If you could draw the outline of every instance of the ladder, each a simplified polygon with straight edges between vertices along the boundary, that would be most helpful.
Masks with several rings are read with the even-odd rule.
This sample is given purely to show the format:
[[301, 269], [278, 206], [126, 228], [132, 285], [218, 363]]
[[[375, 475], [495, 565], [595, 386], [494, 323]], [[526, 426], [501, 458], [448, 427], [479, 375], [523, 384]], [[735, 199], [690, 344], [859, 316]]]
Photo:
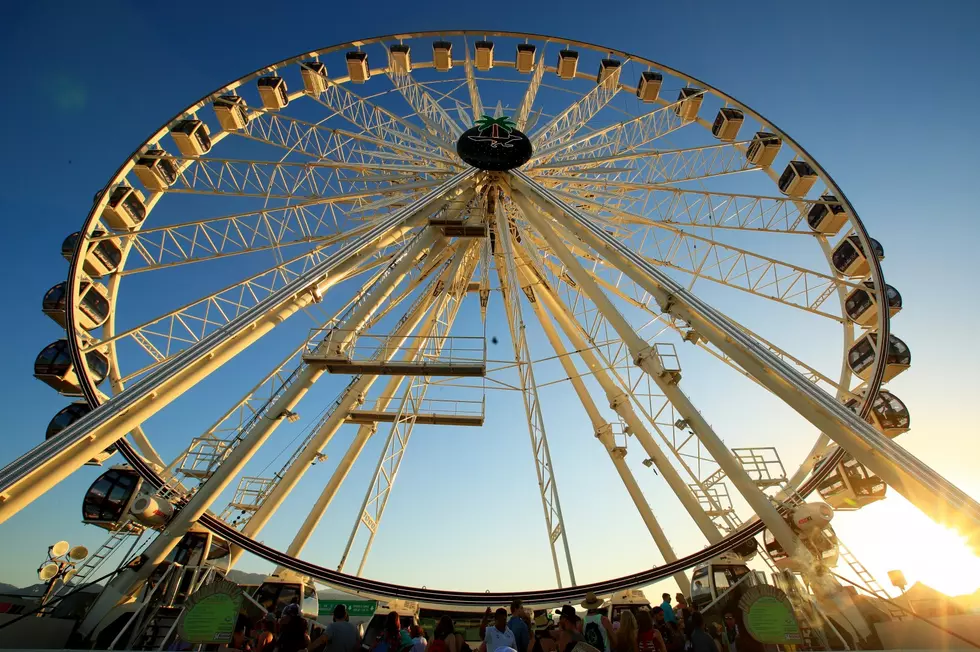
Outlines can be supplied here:
[[105, 562], [121, 545], [126, 538], [135, 536], [126, 558], [130, 557], [145, 530], [141, 527], [133, 528], [133, 524], [130, 520], [119, 522], [111, 532], [108, 537], [96, 551], [85, 559], [84, 563], [77, 567], [75, 574], [58, 588], [53, 597], [61, 596], [84, 584], [104, 566]]
[[905, 612], [891, 603], [891, 598], [870, 572], [838, 538], [838, 546], [840, 557], [844, 560], [859, 579], [865, 589], [874, 595], [879, 601], [876, 606], [880, 605], [894, 620], [901, 620], [906, 616]]

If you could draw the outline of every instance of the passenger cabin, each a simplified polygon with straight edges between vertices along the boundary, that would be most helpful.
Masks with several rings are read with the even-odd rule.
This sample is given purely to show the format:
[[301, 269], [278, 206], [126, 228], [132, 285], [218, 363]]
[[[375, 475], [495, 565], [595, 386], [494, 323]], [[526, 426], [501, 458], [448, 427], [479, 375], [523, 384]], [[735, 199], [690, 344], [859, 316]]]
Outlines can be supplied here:
[[269, 576], [252, 596], [263, 608], [279, 617], [287, 605], [295, 603], [300, 605], [301, 612], [305, 618], [315, 620], [319, 613], [319, 604], [315, 586], [309, 579], [295, 575], [288, 571], [279, 576]]
[[777, 183], [780, 192], [789, 196], [796, 197], [803, 197], [810, 191], [817, 179], [817, 174], [810, 164], [805, 161], [798, 160], [794, 160], [789, 162], [780, 177]]
[[769, 132], [761, 131], [755, 134], [746, 152], [746, 157], [748, 161], [755, 165], [762, 167], [768, 167], [773, 163], [781, 148], [781, 138], [776, 135]]
[[[138, 495], [143, 482], [137, 471], [128, 466], [120, 465], [111, 468], [97, 478], [85, 493], [82, 505], [82, 519], [84, 523], [94, 525], [111, 531], [119, 527], [128, 517], [130, 507]], [[132, 524], [126, 529], [138, 530], [142, 529], [138, 524]]]
[[407, 74], [411, 72], [412, 68], [410, 50], [409, 46], [401, 44], [394, 44], [389, 47], [390, 62], [393, 72], [397, 74]]
[[304, 90], [310, 95], [317, 96], [325, 92], [327, 88], [327, 73], [326, 66], [321, 62], [313, 60], [300, 63], [301, 74], [304, 86]]
[[[910, 417], [908, 409], [898, 397], [886, 390], [880, 390], [872, 406], [871, 421], [881, 432], [891, 439], [906, 432], [910, 429]], [[860, 408], [862, 401], [857, 398], [851, 398], [845, 401], [845, 406], [857, 413]], [[863, 399], [865, 393], [862, 389], [859, 396]]]
[[171, 135], [175, 142], [179, 151], [185, 156], [190, 157], [200, 156], [209, 152], [212, 146], [209, 129], [205, 123], [196, 119], [180, 120], [171, 128]]
[[[800, 540], [803, 545], [820, 565], [826, 568], [832, 568], [837, 565], [839, 557], [839, 548], [836, 535], [832, 527], [828, 525], [805, 536], [800, 536]], [[803, 572], [809, 570], [802, 565], [800, 560], [789, 555], [768, 529], [764, 532], [763, 544], [774, 565], [777, 569], [793, 572]]]
[[807, 220], [809, 227], [814, 231], [826, 235], [833, 235], [837, 234], [850, 217], [846, 210], [834, 195], [822, 195], [810, 208], [807, 214]]
[[740, 129], [744, 120], [744, 113], [738, 109], [727, 107], [720, 109], [713, 123], [711, 131], [716, 138], [723, 141], [734, 141], [737, 137]]
[[705, 563], [695, 566], [692, 578], [691, 599], [693, 605], [703, 608], [713, 602], [751, 572], [741, 557], [735, 553], [725, 552]]
[[577, 72], [577, 68], [579, 56], [578, 52], [571, 50], [565, 49], [559, 51], [557, 69], [557, 73], [559, 78], [567, 80], [574, 78]]
[[622, 613], [626, 611], [630, 612], [635, 616], [640, 609], [650, 610], [652, 606], [641, 589], [628, 589], [616, 593], [611, 596], [610, 603], [607, 609], [607, 615], [611, 621], [617, 621]]
[[213, 107], [216, 116], [222, 128], [227, 131], [233, 131], [243, 129], [247, 124], [249, 120], [246, 101], [241, 97], [234, 95], [223, 95], [214, 100]]
[[[89, 413], [91, 409], [87, 403], [83, 402], [77, 402], [68, 405], [57, 413], [51, 420], [48, 425], [45, 434], [45, 440], [49, 439], [57, 435], [62, 431]], [[99, 466], [115, 452], [115, 446], [111, 446], [90, 459], [84, 465], [93, 466]]]
[[451, 42], [440, 40], [433, 42], [432, 46], [433, 52], [433, 64], [436, 70], [440, 72], [447, 72], [453, 67], [452, 52], [452, 46]]
[[481, 71], [488, 71], [493, 68], [494, 60], [493, 52], [494, 46], [493, 42], [483, 40], [475, 42], [475, 67]]
[[[844, 239], [837, 245], [832, 254], [832, 263], [837, 271], [846, 276], [853, 277], [864, 277], [870, 273], [870, 265], [858, 235], [851, 235]], [[885, 257], [882, 245], [876, 240], [871, 237], [871, 246], [876, 257], [881, 261]]]
[[535, 59], [535, 53], [536, 49], [534, 45], [525, 43], [517, 45], [516, 60], [516, 67], [519, 72], [525, 74], [531, 73], [534, 67]]
[[[863, 286], [852, 290], [845, 300], [845, 312], [850, 320], [862, 327], [874, 327], [877, 321], [878, 313], [878, 305], [873, 281], [864, 281]], [[902, 298], [900, 294], [893, 286], [885, 284], [885, 292], [890, 316], [894, 316], [902, 309]]]
[[847, 511], [856, 510], [884, 498], [887, 492], [887, 485], [867, 467], [848, 455], [821, 481], [817, 488], [821, 497], [836, 510]]
[[686, 122], [697, 119], [703, 99], [703, 89], [692, 87], [685, 87], [680, 90], [674, 106], [674, 112]]
[[[108, 318], [110, 311], [108, 292], [105, 287], [88, 279], [81, 279], [80, 284], [79, 315], [80, 321], [79, 325], [86, 330], [90, 331], [101, 326]], [[61, 282], [47, 291], [42, 301], [42, 312], [50, 317], [63, 328], [67, 328], [66, 312], [68, 291], [67, 282]]]
[[[66, 339], [62, 339], [54, 342], [43, 349], [36, 358], [34, 365], [34, 376], [64, 395], [71, 396], [78, 396], [82, 394], [78, 376], [75, 371]], [[107, 356], [98, 350], [92, 350], [86, 353], [86, 359], [88, 368], [95, 385], [101, 384], [109, 374], [109, 361]]]
[[645, 71], [641, 73], [641, 77], [637, 86], [636, 95], [643, 103], [651, 103], [657, 101], [663, 82], [663, 76], [661, 73], [652, 71]]
[[618, 86], [622, 63], [621, 61], [610, 58], [605, 58], [601, 60], [596, 79], [596, 83], [603, 86], [606, 90], [613, 90]]
[[[101, 277], [116, 270], [121, 261], [121, 251], [116, 239], [111, 238], [90, 242], [83, 264], [83, 271], [91, 277]], [[62, 254], [65, 259], [70, 261], [81, 235], [79, 231], [71, 234], [62, 242]], [[106, 235], [104, 231], [93, 231], [92, 238], [99, 238]]]
[[260, 96], [264, 107], [268, 110], [278, 110], [284, 108], [289, 104], [286, 81], [282, 78], [274, 75], [261, 77], [257, 80], [257, 84]]
[[[848, 352], [847, 361], [850, 368], [855, 374], [864, 380], [870, 380], [875, 365], [877, 342], [877, 332], [871, 330], [855, 342]], [[911, 362], [911, 351], [905, 343], [893, 335], [889, 335], [886, 365], [882, 382], [887, 382], [908, 368]]]
[[177, 162], [162, 149], [148, 149], [137, 160], [133, 170], [136, 175], [148, 190], [161, 191], [170, 187], [176, 180], [179, 174], [179, 168]]
[[358, 51], [351, 51], [346, 53], [346, 61], [348, 72], [350, 79], [353, 83], [363, 83], [370, 79], [370, 69], [368, 63], [368, 56], [366, 52]]
[[143, 193], [124, 184], [113, 189], [101, 216], [103, 223], [110, 228], [119, 231], [131, 230], [143, 222], [147, 213]]

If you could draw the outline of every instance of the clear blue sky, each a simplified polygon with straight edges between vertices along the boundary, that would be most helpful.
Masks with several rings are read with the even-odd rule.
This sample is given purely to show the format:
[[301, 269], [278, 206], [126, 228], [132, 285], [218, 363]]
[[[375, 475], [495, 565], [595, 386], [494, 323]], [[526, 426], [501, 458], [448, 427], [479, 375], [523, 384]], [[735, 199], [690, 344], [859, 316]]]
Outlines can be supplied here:
[[[969, 339], [978, 316], [976, 287], [978, 226], [974, 193], [980, 164], [976, 131], [979, 91], [971, 76], [980, 62], [978, 5], [969, 2], [675, 3], [527, 3], [504, 5], [461, 3], [257, 3], [247, 1], [176, 6], [126, 2], [7, 4], [0, 13], [0, 58], [6, 67], [2, 170], [6, 188], [0, 206], [9, 228], [0, 248], [8, 269], [3, 333], [2, 402], [7, 416], [0, 462], [10, 461], [40, 441], [50, 417], [67, 402], [30, 375], [35, 354], [60, 332], [39, 310], [42, 292], [66, 276], [60, 241], [80, 226], [95, 191], [145, 136], [195, 98], [260, 66], [306, 50], [379, 34], [446, 28], [503, 29], [566, 36], [641, 54], [707, 81], [760, 111], [799, 141], [837, 179], [887, 253], [885, 276], [902, 292], [906, 306], [892, 329], [912, 347], [915, 367], [892, 385], [912, 411], [913, 430], [900, 441], [974, 496], [980, 495], [975, 463], [980, 456], [975, 410], [980, 355]], [[428, 575], [413, 568], [444, 559], [446, 567], [477, 566], [460, 581], [473, 588], [514, 557], [527, 557], [533, 571], [504, 578], [499, 588], [540, 585], [551, 580], [533, 481], [517, 485], [501, 461], [499, 446], [474, 430], [472, 446], [453, 464], [429, 461], [445, 452], [445, 440], [420, 444], [413, 465], [404, 471], [367, 574], [432, 586], [453, 573]], [[586, 454], [573, 449], [555, 454], [580, 580], [593, 580], [650, 566], [653, 549], [620, 493], [608, 512], [584, 504], [619, 489], [611, 473], [583, 480]], [[78, 523], [82, 491], [99, 472], [85, 468], [3, 527], [4, 555], [0, 581], [27, 585], [46, 545], [60, 538], [95, 546], [102, 537]], [[878, 546], [902, 546], [886, 526], [907, 527], [917, 521], [895, 499], [841, 522], [840, 529], [866, 561]], [[332, 564], [350, 528], [366, 479], [342, 493], [306, 556]], [[198, 395], [171, 424], [204, 427], [207, 397]], [[582, 417], [554, 409], [546, 414], [556, 435]], [[705, 411], [716, 408], [716, 424], [737, 405], [708, 398]], [[266, 531], [266, 542], [286, 544], [291, 533], [286, 526]], [[469, 485], [473, 477], [483, 486], [447, 503], [445, 496]], [[325, 470], [307, 475], [307, 491], [327, 477]], [[676, 535], [681, 551], [701, 546], [686, 535]], [[529, 453], [519, 450], [520, 472], [531, 473]], [[564, 390], [551, 389], [543, 397], [558, 403]], [[776, 430], [765, 425], [764, 442], [775, 442]], [[513, 441], [526, 447], [526, 435], [517, 430]], [[513, 537], [488, 537], [503, 528]], [[266, 567], [248, 560], [246, 570]]]

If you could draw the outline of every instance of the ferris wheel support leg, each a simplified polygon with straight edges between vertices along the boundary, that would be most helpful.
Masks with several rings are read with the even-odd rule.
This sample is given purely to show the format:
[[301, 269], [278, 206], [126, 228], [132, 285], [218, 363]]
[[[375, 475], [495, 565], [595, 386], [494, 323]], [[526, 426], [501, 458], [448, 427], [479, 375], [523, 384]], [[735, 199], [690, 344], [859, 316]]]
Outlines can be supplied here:
[[705, 447], [756, 513], [766, 524], [779, 542], [789, 554], [809, 555], [789, 526], [763, 492], [757, 487], [748, 474], [676, 383], [665, 381], [656, 355], [650, 355], [652, 349], [633, 329], [583, 268], [576, 257], [566, 248], [560, 237], [522, 194], [515, 191], [515, 200], [525, 216], [547, 243], [585, 294], [625, 342], [637, 365], [653, 379], [662, 392], [691, 426]]
[[413, 219], [433, 213], [445, 205], [462, 191], [461, 187], [475, 172], [470, 170], [456, 175], [420, 199], [378, 221], [377, 226], [314, 266], [200, 341], [192, 345], [153, 371], [127, 391], [95, 409], [77, 422], [0, 470], [0, 524], [120, 438], [153, 415], [198, 382], [297, 312], [319, 299], [337, 280], [338, 272], [358, 263], [377, 249], [384, 238]]
[[[288, 547], [287, 554], [294, 557], [299, 557], [319, 523], [367, 442], [377, 431], [377, 423], [360, 426], [355, 436], [338, 465]], [[415, 359], [435, 327], [444, 306], [440, 306], [438, 310], [432, 310], [419, 330], [419, 341], [406, 349], [403, 359], [408, 360]], [[392, 376], [377, 400], [375, 409], [381, 411], [387, 410], [405, 379], [405, 376]], [[454, 274], [450, 271], [446, 278], [453, 278]]]
[[[329, 442], [343, 424], [352, 409], [361, 402], [378, 377], [374, 375], [362, 375], [352, 382], [340, 403], [319, 427], [302, 451], [290, 465], [272, 490], [263, 500], [261, 505], [247, 522], [242, 532], [250, 537], [257, 535], [295, 487], [321, 451]], [[382, 280], [382, 285], [369, 295], [368, 300], [351, 316], [351, 320], [362, 318], [366, 320], [406, 274], [420, 252], [419, 247], [415, 247], [396, 266], [388, 277]], [[389, 348], [392, 352], [396, 351], [421, 322], [432, 302], [428, 300], [417, 303], [406, 320], [393, 334], [393, 345]], [[229, 560], [230, 565], [237, 562], [243, 551], [235, 546]], [[432, 240], [424, 236], [415, 242], [427, 246]], [[441, 239], [437, 246], [441, 246], [445, 243]]]
[[[561, 339], [558, 334], [552, 321], [543, 307], [541, 301], [535, 301], [531, 305], [548, 339], [591, 421], [596, 437], [605, 448], [636, 508], [662, 556], [665, 562], [674, 562], [677, 557], [662, 528], [656, 518], [625, 459], [626, 451], [616, 447], [611, 425], [602, 417]], [[690, 594], [690, 582], [685, 573], [679, 572], [673, 576], [681, 591], [686, 595]], [[535, 292], [539, 296], [544, 292]]]
[[514, 352], [520, 386], [536, 468], [538, 482], [558, 587], [563, 586], [555, 542], [561, 537], [571, 584], [576, 584], [563, 515], [542, 413], [521, 309], [521, 295], [515, 256], [508, 217], [503, 209], [501, 201], [497, 201], [494, 222], [498, 247], [496, 265]]
[[592, 247], [654, 297], [663, 310], [690, 323], [698, 333], [725, 353], [757, 380], [846, 450], [851, 455], [938, 523], [958, 526], [974, 548], [980, 548], [980, 504], [924, 463], [860, 418], [845, 406], [810, 383], [785, 362], [743, 332], [722, 314], [677, 283], [667, 274], [638, 255], [549, 191], [539, 186], [519, 171], [514, 176], [516, 186], [555, 213], [559, 222]]
[[[678, 472], [670, 462], [645, 425], [636, 413], [625, 390], [611, 378], [583, 336], [579, 327], [549, 286], [540, 281], [539, 294], [547, 307], [604, 391], [611, 407], [621, 418], [653, 462], [659, 472], [709, 543], [716, 543], [722, 539], [722, 535]], [[542, 270], [536, 270], [539, 280], [544, 278]]]

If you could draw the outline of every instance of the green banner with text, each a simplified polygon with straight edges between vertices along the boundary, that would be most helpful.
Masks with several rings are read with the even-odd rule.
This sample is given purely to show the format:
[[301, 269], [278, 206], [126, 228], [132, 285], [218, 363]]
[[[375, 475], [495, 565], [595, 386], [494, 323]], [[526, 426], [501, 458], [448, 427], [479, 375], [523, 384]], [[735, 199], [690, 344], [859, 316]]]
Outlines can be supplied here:
[[352, 600], [348, 601], [328, 600], [319, 600], [319, 613], [321, 617], [327, 616], [331, 616], [334, 610], [338, 604], [345, 604], [349, 617], [370, 617], [374, 615], [377, 607], [377, 601], [369, 600]]

